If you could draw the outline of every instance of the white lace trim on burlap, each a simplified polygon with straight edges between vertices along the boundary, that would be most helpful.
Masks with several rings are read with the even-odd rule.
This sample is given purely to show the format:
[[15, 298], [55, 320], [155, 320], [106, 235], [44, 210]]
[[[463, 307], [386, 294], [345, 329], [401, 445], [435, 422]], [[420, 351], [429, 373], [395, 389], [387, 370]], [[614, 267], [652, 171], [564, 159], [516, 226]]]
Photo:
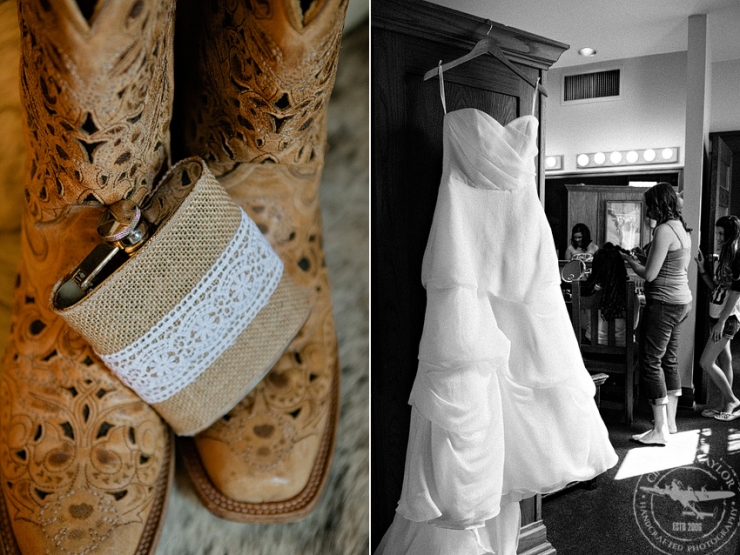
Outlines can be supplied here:
[[165, 401], [194, 381], [219, 358], [267, 304], [282, 276], [283, 264], [252, 220], [242, 211], [241, 223], [225, 250], [187, 296], [144, 335], [119, 352], [99, 356], [115, 374], [149, 404]]

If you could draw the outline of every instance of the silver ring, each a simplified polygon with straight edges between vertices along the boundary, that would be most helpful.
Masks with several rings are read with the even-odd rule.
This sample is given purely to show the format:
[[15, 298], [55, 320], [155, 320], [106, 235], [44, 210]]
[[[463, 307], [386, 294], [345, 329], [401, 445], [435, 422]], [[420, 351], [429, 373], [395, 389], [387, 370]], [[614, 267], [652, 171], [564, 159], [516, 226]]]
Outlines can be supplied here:
[[113, 242], [122, 240], [133, 232], [137, 226], [141, 218], [141, 211], [137, 205], [134, 205], [134, 214], [131, 221], [129, 225], [121, 231], [111, 236], [104, 237], [107, 240]]

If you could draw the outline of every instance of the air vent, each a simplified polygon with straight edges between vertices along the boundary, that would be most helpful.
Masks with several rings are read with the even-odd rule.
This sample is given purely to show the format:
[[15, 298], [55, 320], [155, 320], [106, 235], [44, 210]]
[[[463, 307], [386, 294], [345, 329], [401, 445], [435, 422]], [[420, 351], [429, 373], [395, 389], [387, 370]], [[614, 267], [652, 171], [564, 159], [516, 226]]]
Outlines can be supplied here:
[[620, 69], [614, 69], [612, 70], [572, 75], [568, 75], [564, 77], [564, 85], [563, 98], [565, 102], [593, 99], [615, 97], [620, 96]]

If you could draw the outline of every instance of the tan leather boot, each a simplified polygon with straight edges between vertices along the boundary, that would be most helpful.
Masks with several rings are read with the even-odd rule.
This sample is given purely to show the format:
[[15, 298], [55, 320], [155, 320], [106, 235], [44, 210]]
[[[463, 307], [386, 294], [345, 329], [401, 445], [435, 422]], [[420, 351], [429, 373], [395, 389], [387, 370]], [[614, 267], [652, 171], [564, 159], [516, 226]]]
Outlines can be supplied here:
[[104, 1], [84, 15], [74, 0], [19, 2], [21, 38], [21, 83], [28, 151], [20, 267], [15, 290], [12, 329], [0, 383], [0, 539], [10, 554], [140, 554], [154, 552], [173, 470], [173, 436], [155, 412], [109, 373], [89, 346], [49, 309], [52, 285], [86, 256], [97, 242], [96, 227], [104, 204], [149, 191], [159, 173], [169, 165], [169, 125], [171, 110], [174, 2], [146, 0]]
[[238, 406], [192, 441], [183, 441], [186, 466], [206, 507], [221, 517], [242, 522], [282, 522], [300, 519], [315, 507], [326, 480], [333, 452], [338, 411], [339, 367], [328, 276], [323, 253], [318, 187], [323, 165], [326, 134], [326, 110], [333, 84], [347, 0], [315, 0], [309, 3], [292, 0], [272, 0], [261, 2], [208, 2], [194, 20], [201, 25], [195, 74], [201, 81], [177, 89], [184, 92], [184, 130], [187, 151], [202, 156], [232, 196], [256, 222], [284, 262], [287, 272], [310, 294], [311, 313], [306, 324], [274, 368]]

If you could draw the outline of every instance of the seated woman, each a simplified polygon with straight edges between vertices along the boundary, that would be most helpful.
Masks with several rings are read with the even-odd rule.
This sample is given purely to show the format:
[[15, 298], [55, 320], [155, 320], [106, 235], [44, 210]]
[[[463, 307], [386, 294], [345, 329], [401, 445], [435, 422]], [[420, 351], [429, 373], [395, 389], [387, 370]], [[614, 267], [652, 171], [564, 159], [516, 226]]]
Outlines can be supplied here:
[[573, 228], [570, 243], [565, 253], [565, 260], [569, 260], [578, 258], [586, 262], [591, 261], [594, 254], [599, 248], [592, 240], [589, 228], [584, 223], [577, 223]]
[[[609, 242], [594, 254], [591, 273], [582, 288], [584, 296], [589, 296], [599, 291], [603, 291], [599, 311], [598, 344], [606, 345], [608, 341], [608, 323], [613, 320], [615, 324], [615, 342], [617, 346], [625, 346], [625, 337], [626, 323], [624, 318], [627, 304], [625, 284], [628, 280], [627, 270], [616, 246]], [[590, 310], [583, 310], [581, 319], [586, 339], [592, 342]], [[637, 327], [639, 316], [639, 299], [635, 293], [634, 304], [635, 308], [634, 315], [633, 330]]]

